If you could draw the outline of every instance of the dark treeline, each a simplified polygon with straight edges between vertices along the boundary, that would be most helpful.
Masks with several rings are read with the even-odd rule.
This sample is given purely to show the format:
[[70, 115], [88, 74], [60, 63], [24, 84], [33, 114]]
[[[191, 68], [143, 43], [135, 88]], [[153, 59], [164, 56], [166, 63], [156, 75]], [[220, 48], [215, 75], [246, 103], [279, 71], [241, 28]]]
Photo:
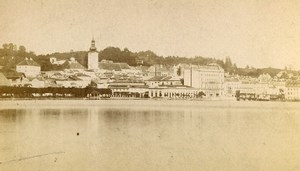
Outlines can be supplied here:
[[3, 86], [5, 87], [0, 87], [0, 97], [8, 97], [23, 98], [27, 98], [34, 97], [33, 94], [36, 94], [41, 95], [37, 97], [42, 97], [42, 95], [45, 97], [49, 96], [54, 97], [73, 97], [80, 98], [87, 97], [88, 94], [101, 95], [106, 95], [110, 96], [113, 92], [109, 89], [99, 89], [90, 87], [84, 88], [61, 88], [55, 87], [41, 88], [21, 87], [9, 87]]
[[[242, 75], [247, 76], [257, 77], [261, 74], [267, 73], [271, 75], [272, 77], [282, 70], [274, 68], [256, 68], [248, 66], [244, 68], [240, 68], [233, 62], [232, 62], [230, 57], [226, 57], [225, 60], [213, 58], [208, 58], [200, 56], [192, 57], [193, 58], [173, 56], [164, 57], [156, 55], [154, 52], [150, 51], [132, 52], [126, 48], [122, 50], [117, 47], [107, 47], [99, 52], [99, 61], [104, 59], [108, 60], [112, 60], [114, 62], [122, 62], [127, 63], [132, 66], [140, 65], [136, 62], [142, 60], [144, 66], [150, 66], [155, 64], [172, 65], [176, 65], [181, 63], [199, 65], [205, 65], [211, 63], [216, 63], [220, 65], [227, 72], [234, 74]], [[24, 46], [17, 46], [11, 43], [7, 44], [3, 44], [0, 50], [0, 65], [4, 66], [3, 69], [7, 69], [14, 68], [17, 63], [21, 61], [26, 57], [28, 58], [32, 58], [41, 65], [42, 71], [55, 70], [62, 70], [64, 67], [64, 65], [52, 65], [50, 62], [50, 57], [55, 57], [59, 60], [69, 60], [72, 56], [80, 63], [84, 66], [87, 66], [87, 59], [88, 51], [67, 52], [61, 53], [56, 52], [51, 54], [41, 55], [36, 55], [31, 51], [28, 52]], [[299, 73], [295, 71], [288, 71], [294, 73], [298, 75]]]
[[32, 58], [36, 60], [37, 56], [31, 51], [28, 52], [25, 47], [26, 46], [18, 46], [12, 43], [8, 43], [10, 44], [3, 44], [1, 49], [0, 47], [0, 65], [3, 66], [2, 70], [8, 70], [12, 68], [15, 68], [16, 64], [17, 64], [23, 60], [24, 60], [25, 57]]

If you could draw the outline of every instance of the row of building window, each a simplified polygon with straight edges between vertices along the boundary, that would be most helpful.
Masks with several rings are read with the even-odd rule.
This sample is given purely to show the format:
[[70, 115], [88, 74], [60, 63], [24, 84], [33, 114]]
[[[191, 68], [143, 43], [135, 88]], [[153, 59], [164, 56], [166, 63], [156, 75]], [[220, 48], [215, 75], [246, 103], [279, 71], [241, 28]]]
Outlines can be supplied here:
[[300, 89], [300, 88], [288, 88], [288, 91], [299, 91]]
[[288, 95], [300, 95], [300, 93], [299, 92], [295, 93], [291, 92], [287, 92]]

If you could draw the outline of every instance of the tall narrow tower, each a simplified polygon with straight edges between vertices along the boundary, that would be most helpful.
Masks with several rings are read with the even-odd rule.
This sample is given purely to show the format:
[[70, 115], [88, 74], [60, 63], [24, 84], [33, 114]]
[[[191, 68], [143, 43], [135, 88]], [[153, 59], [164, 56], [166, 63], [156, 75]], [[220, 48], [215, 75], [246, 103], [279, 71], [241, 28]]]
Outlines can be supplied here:
[[98, 68], [98, 54], [97, 49], [95, 45], [95, 42], [94, 37], [91, 42], [91, 46], [88, 53], [88, 69], [91, 70], [97, 70]]

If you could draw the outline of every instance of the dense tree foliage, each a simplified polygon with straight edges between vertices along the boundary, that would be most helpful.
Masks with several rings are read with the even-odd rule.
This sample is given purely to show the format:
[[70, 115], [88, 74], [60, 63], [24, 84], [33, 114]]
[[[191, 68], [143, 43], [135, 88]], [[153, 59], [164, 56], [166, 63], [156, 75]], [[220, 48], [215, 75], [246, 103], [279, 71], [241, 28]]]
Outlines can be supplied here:
[[33, 51], [27, 52], [25, 46], [19, 46], [19, 49], [16, 44], [10, 43], [8, 44], [3, 44], [1, 49], [0, 47], [0, 65], [3, 66], [2, 70], [8, 70], [12, 68], [15, 68], [16, 64], [17, 64], [26, 58], [31, 58], [36, 59], [36, 55], [32, 52]]
[[100, 50], [99, 57], [99, 61], [104, 60], [102, 59], [114, 61], [115, 62], [126, 63], [132, 66], [136, 65], [136, 59], [137, 59], [135, 55], [126, 48], [123, 50], [120, 49], [116, 47], [108, 47], [101, 51]]
[[52, 64], [50, 63], [50, 59], [51, 57], [55, 57], [58, 60], [70, 60], [71, 57], [73, 57], [80, 63], [84, 66], [87, 67], [87, 52], [83, 51], [80, 51], [76, 52], [70, 52], [58, 53], [58, 52], [50, 54], [45, 55], [41, 55], [37, 56], [37, 62], [41, 65], [41, 69], [44, 71], [55, 70], [61, 70], [66, 67], [63, 66], [65, 65], [60, 65]]
[[65, 95], [72, 95], [68, 97], [79, 97], [77, 98], [87, 97], [88, 94], [94, 93], [101, 94], [101, 95], [105, 94], [110, 96], [113, 92], [109, 89], [99, 89], [91, 87], [81, 88], [71, 88], [53, 87], [41, 88], [21, 87], [13, 87], [9, 86], [7, 87], [4, 86], [0, 87], [0, 98], [2, 94], [6, 94], [13, 95], [13, 97], [21, 98], [28, 97], [33, 97], [33, 94], [40, 94], [40, 96], [44, 94], [48, 94], [44, 96], [48, 96], [55, 97], [60, 96], [65, 97]]

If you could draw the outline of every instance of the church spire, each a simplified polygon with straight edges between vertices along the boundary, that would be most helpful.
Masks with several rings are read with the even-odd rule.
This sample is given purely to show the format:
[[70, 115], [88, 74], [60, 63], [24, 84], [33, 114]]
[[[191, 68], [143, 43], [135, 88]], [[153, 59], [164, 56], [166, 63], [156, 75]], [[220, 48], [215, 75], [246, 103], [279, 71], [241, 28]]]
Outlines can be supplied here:
[[97, 49], [95, 45], [94, 35], [92, 38], [91, 44], [90, 51], [96, 51]]

